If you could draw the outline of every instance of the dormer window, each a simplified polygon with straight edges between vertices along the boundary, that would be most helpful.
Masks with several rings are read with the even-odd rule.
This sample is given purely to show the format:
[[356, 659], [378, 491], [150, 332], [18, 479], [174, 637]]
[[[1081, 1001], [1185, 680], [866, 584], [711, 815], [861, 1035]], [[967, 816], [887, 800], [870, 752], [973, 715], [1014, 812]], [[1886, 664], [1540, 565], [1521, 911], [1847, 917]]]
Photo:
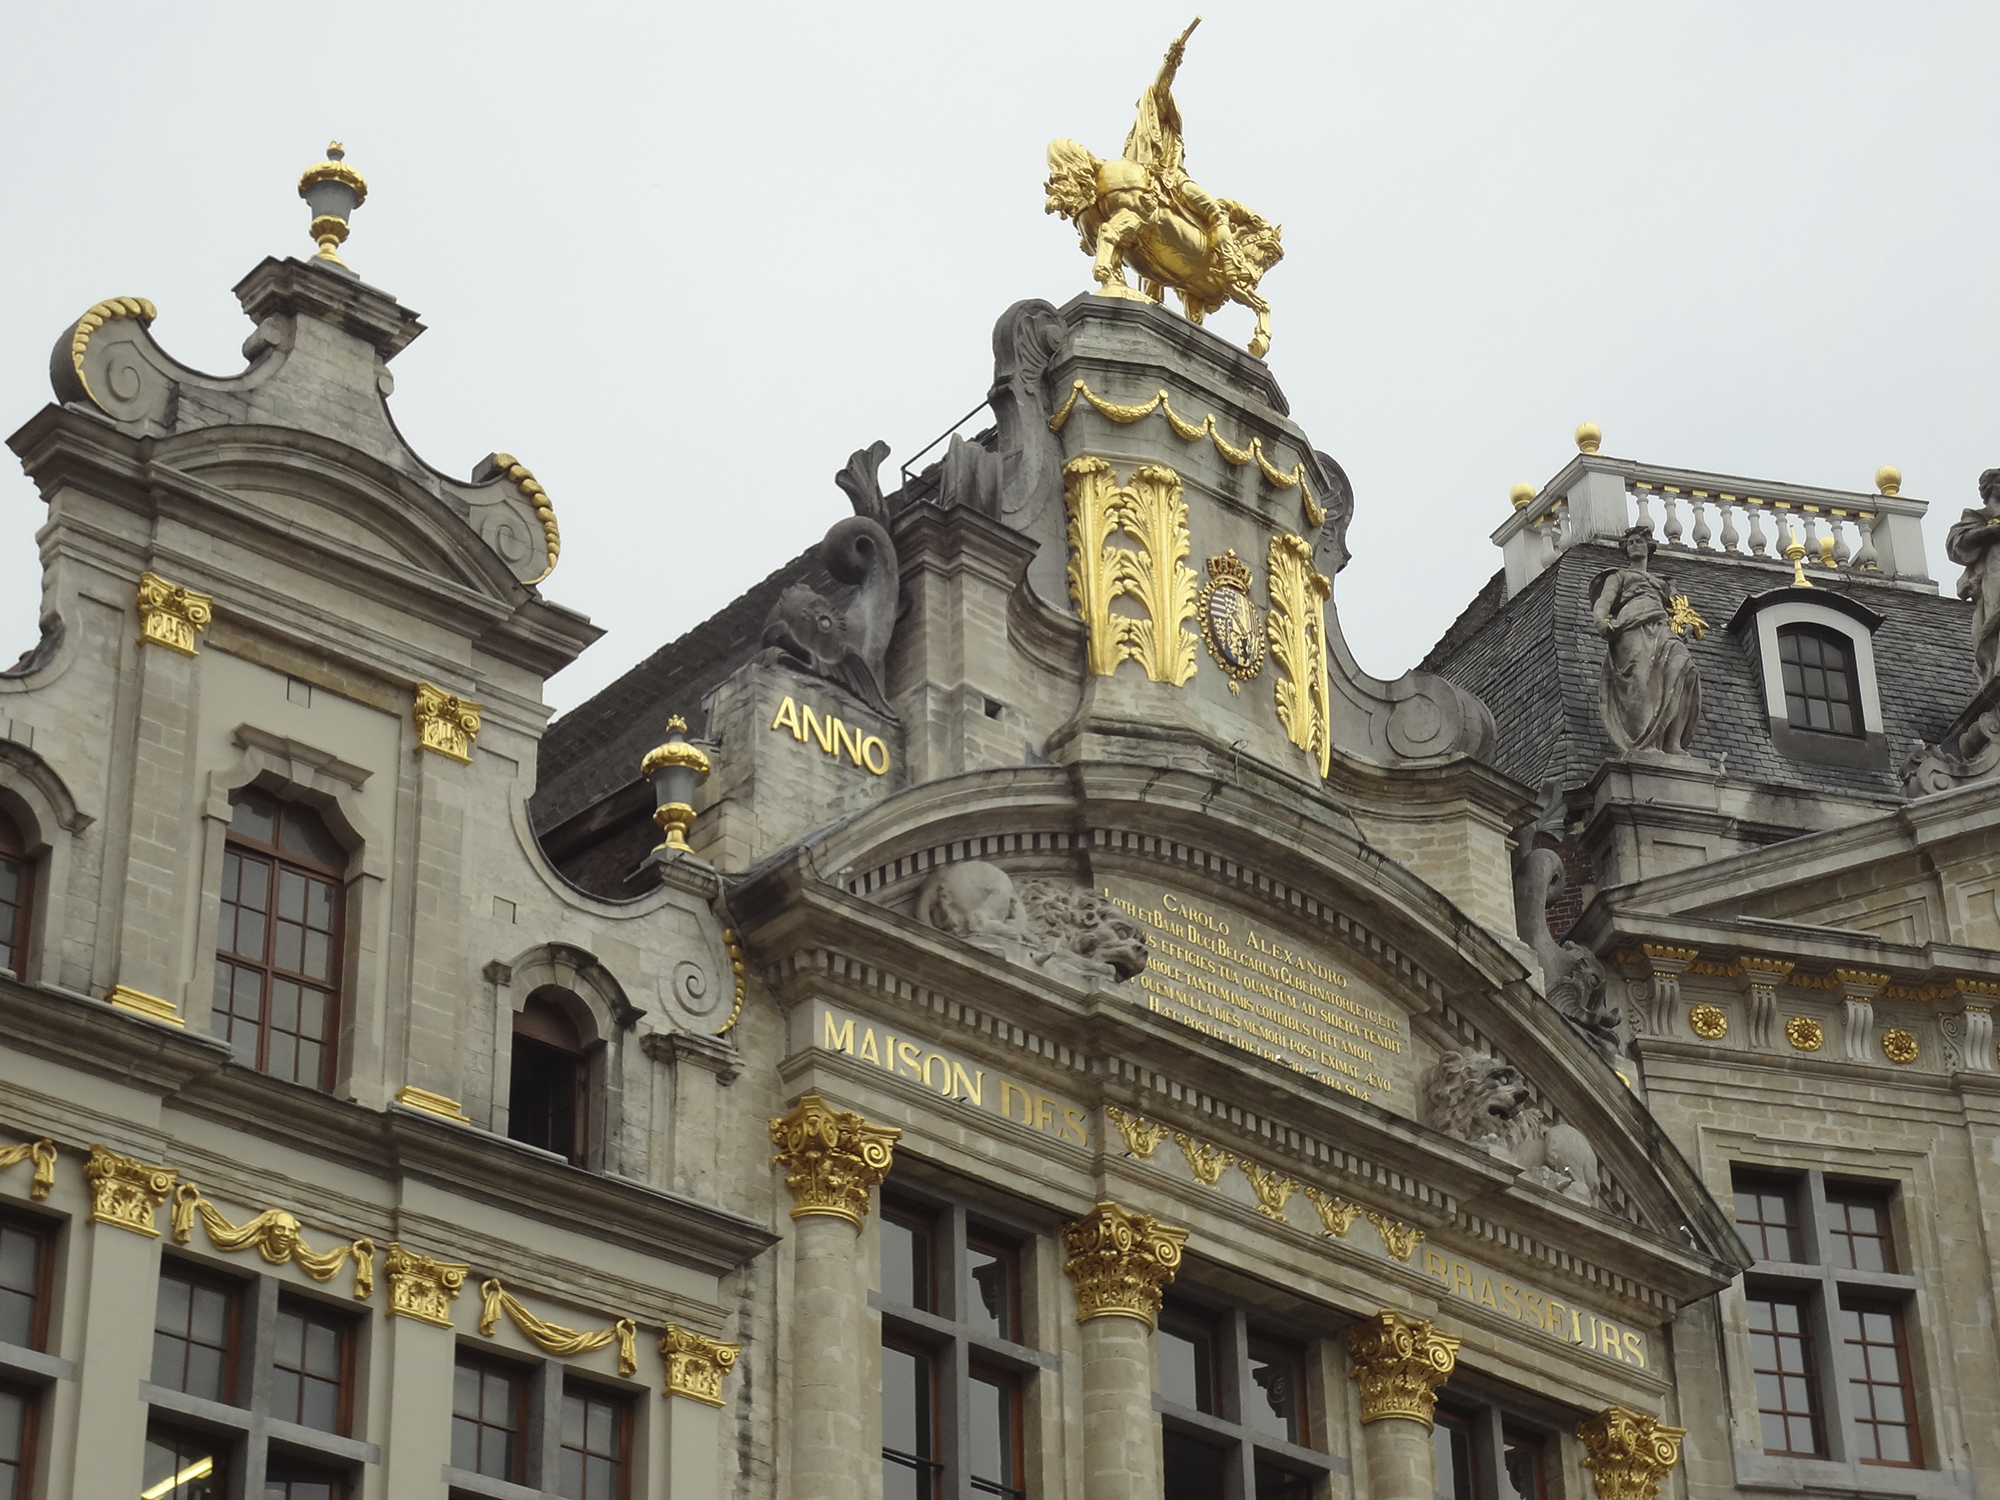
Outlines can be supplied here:
[[1820, 626], [1799, 624], [1778, 628], [1776, 636], [1788, 720], [1792, 728], [1850, 736], [1862, 735], [1853, 647], [1843, 634]]

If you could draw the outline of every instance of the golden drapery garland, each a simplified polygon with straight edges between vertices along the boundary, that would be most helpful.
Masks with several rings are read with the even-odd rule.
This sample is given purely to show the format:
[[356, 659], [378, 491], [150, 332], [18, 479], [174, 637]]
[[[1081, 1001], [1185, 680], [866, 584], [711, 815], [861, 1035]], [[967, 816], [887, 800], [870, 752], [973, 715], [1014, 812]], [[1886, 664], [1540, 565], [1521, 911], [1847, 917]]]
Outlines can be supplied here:
[[1306, 482], [1306, 470], [1302, 461], [1288, 474], [1276, 468], [1263, 453], [1260, 438], [1253, 435], [1245, 448], [1229, 444], [1220, 434], [1214, 414], [1209, 412], [1200, 422], [1190, 422], [1172, 410], [1167, 390], [1162, 389], [1148, 402], [1126, 405], [1114, 403], [1097, 396], [1080, 377], [1074, 381], [1069, 397], [1049, 421], [1050, 431], [1059, 432], [1069, 419], [1079, 397], [1109, 420], [1123, 424], [1135, 423], [1156, 410], [1163, 415], [1176, 435], [1189, 442], [1208, 437], [1220, 457], [1233, 466], [1242, 467], [1255, 463], [1267, 481], [1279, 489], [1299, 488], [1308, 527], [1316, 531], [1326, 520], [1326, 509], [1315, 501]]
[[170, 1230], [175, 1244], [188, 1245], [197, 1213], [205, 1226], [210, 1242], [225, 1253], [254, 1249], [267, 1264], [295, 1263], [311, 1278], [322, 1283], [331, 1280], [351, 1256], [355, 1262], [354, 1299], [367, 1300], [374, 1293], [373, 1240], [363, 1237], [324, 1252], [314, 1252], [302, 1241], [300, 1220], [285, 1209], [268, 1208], [242, 1224], [233, 1224], [190, 1182], [184, 1182], [175, 1190]]
[[503, 1310], [526, 1337], [549, 1353], [565, 1358], [607, 1347], [616, 1339], [620, 1375], [631, 1376], [637, 1372], [635, 1320], [621, 1317], [603, 1330], [580, 1331], [540, 1320], [504, 1288], [496, 1277], [481, 1282], [482, 1311], [478, 1326], [481, 1336], [494, 1337], [498, 1319]]
[[33, 1160], [34, 1170], [29, 1195], [38, 1200], [47, 1198], [53, 1185], [57, 1153], [53, 1141], [46, 1137], [0, 1149], [0, 1170], [27, 1160]]

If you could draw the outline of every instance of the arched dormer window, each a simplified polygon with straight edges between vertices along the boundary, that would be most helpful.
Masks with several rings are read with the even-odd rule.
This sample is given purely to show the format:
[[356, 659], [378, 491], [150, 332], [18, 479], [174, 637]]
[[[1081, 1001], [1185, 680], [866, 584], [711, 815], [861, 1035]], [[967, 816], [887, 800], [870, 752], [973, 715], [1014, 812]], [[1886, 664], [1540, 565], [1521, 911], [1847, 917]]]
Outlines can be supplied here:
[[575, 1165], [585, 1165], [588, 1144], [587, 1057], [580, 1031], [560, 1002], [545, 992], [536, 992], [514, 1016], [508, 1104], [508, 1134], [513, 1140], [561, 1155]]
[[225, 848], [211, 1025], [215, 1035], [229, 1043], [237, 1063], [323, 1090], [332, 1086], [338, 1018], [344, 877], [348, 856], [315, 811], [252, 786], [236, 795]]
[[19, 976], [25, 975], [32, 916], [33, 866], [21, 828], [4, 810], [0, 810], [0, 966]]
[[1793, 729], [1857, 737], [1863, 733], [1854, 650], [1845, 634], [1819, 625], [1801, 623], [1778, 627], [1776, 636], [1788, 721]]

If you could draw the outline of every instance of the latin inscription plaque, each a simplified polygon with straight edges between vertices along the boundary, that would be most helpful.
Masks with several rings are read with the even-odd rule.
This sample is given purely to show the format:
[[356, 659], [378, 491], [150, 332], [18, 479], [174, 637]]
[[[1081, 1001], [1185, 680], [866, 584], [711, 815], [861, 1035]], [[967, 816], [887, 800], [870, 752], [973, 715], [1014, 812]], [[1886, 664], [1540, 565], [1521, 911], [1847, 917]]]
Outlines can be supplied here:
[[1147, 969], [1129, 983], [1143, 993], [1149, 1008], [1226, 1043], [1283, 1064], [1363, 1100], [1412, 1114], [1408, 1020], [1400, 1005], [1377, 994], [1319, 952], [1243, 910], [1155, 885], [1113, 879], [1103, 887], [1107, 897], [1145, 929], [1150, 955]]

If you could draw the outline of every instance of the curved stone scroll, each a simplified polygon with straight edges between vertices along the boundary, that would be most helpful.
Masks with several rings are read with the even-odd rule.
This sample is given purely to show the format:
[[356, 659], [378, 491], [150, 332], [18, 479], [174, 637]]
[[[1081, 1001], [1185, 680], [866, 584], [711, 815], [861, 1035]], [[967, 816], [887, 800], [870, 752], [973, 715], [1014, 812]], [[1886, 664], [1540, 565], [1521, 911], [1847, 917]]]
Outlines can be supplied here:
[[951, 865], [931, 878], [918, 897], [917, 914], [922, 921], [991, 954], [1082, 987], [1131, 979], [1146, 967], [1149, 952], [1143, 931], [1100, 893], [1088, 888], [1045, 879], [1028, 880], [1017, 887], [1009, 873], [985, 861], [969, 861]]
[[987, 396], [998, 429], [992, 451], [954, 434], [943, 461], [938, 497], [940, 507], [967, 506], [1023, 532], [1031, 530], [1047, 507], [1063, 498], [1061, 447], [1048, 425], [1052, 407], [1042, 382], [1068, 331], [1053, 304], [1038, 298], [1014, 303], [1001, 316], [993, 329], [994, 379]]

